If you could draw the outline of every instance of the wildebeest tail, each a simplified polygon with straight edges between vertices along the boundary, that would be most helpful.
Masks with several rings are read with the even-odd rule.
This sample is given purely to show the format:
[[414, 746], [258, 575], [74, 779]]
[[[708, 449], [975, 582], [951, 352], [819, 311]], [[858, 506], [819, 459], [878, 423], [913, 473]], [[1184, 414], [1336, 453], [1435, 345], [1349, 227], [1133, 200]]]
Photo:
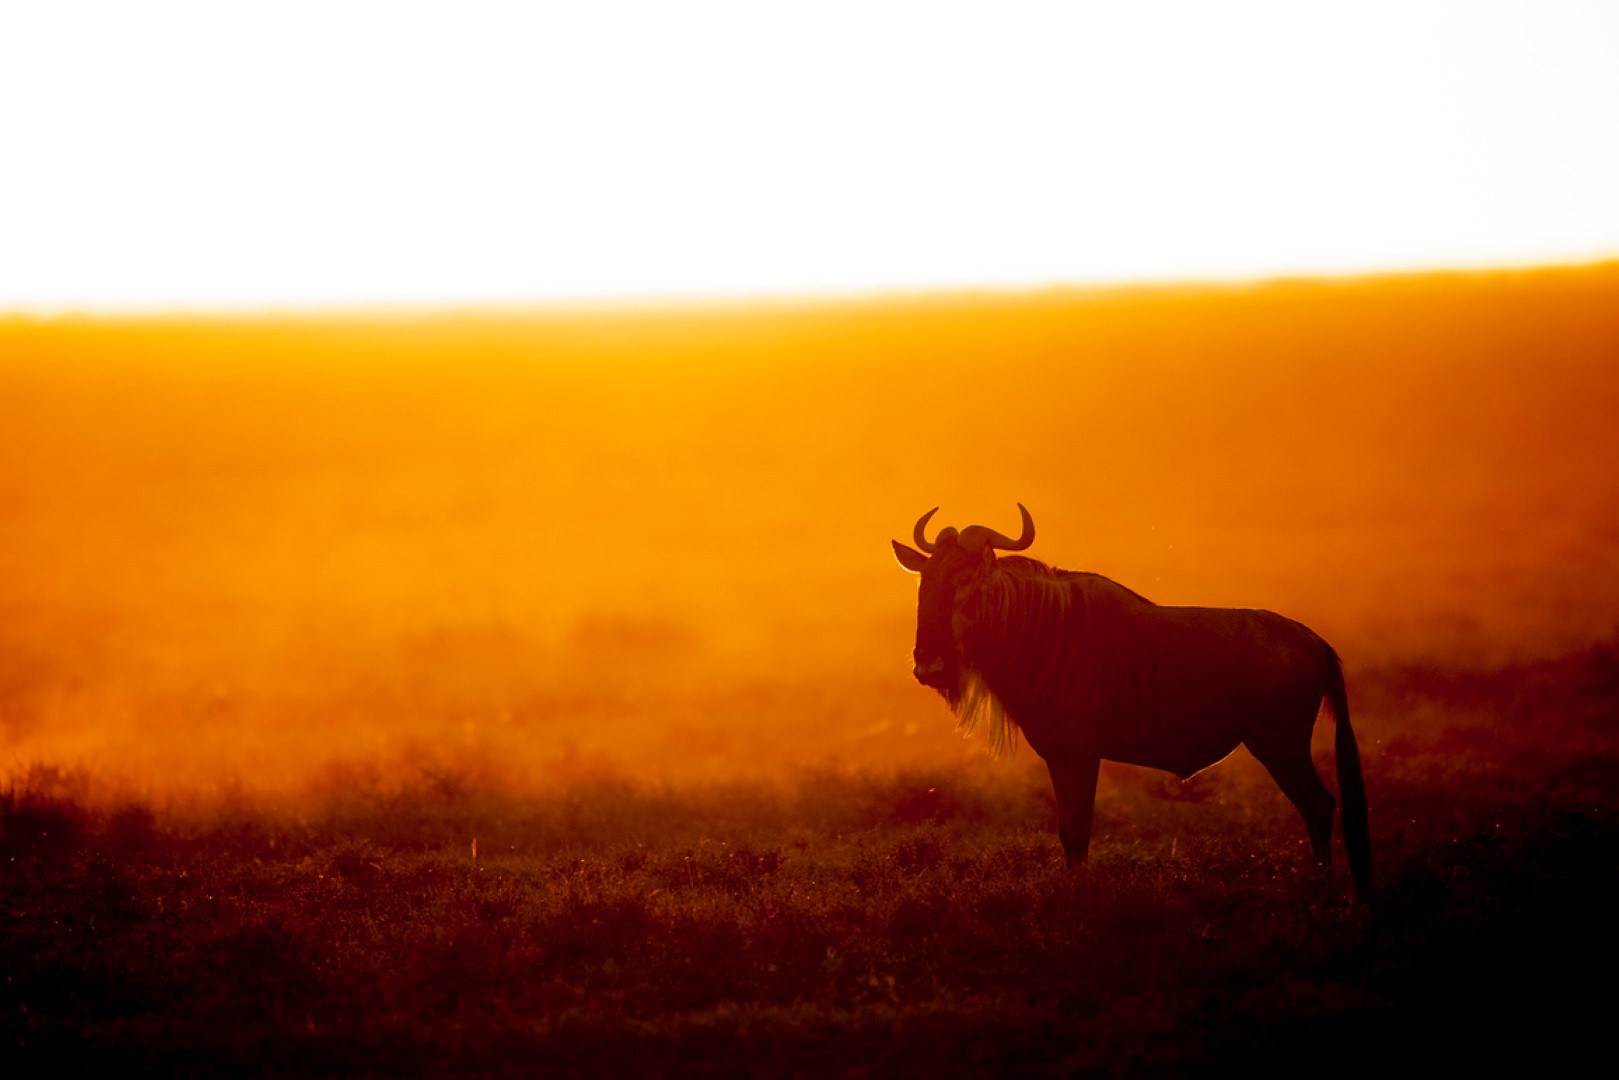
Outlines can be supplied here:
[[1356, 891], [1363, 896], [1370, 892], [1372, 872], [1366, 793], [1357, 744], [1352, 728], [1341, 661], [1329, 645], [1328, 650], [1331, 663], [1325, 697], [1336, 723], [1335, 754], [1338, 783], [1342, 805], [1342, 817], [1345, 845]]

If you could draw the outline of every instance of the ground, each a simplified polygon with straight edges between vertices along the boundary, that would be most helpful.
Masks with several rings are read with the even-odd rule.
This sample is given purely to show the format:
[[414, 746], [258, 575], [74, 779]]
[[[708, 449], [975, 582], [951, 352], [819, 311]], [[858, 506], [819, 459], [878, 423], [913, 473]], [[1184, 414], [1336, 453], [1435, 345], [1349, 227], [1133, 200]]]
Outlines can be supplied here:
[[71, 1063], [153, 1074], [379, 1072], [383, 1073], [936, 1075], [1211, 1074], [1262, 1066], [1349, 1075], [1387, 1067], [1518, 1061], [1550, 1070], [1601, 1041], [1608, 1001], [1601, 990], [1619, 953], [1612, 915], [1619, 875], [1619, 649], [1485, 671], [1397, 668], [1361, 676], [1359, 701], [1378, 875], [1369, 903], [1352, 898], [1342, 857], [1325, 873], [1308, 860], [1301, 824], [1252, 763], [1236, 757], [1188, 783], [1122, 766], [1106, 774], [1092, 862], [1076, 874], [1065, 869], [1051, 826], [1052, 805], [1030, 753], [964, 773], [808, 774], [769, 783], [653, 787], [583, 779], [546, 798], [478, 788], [439, 773], [396, 788], [334, 791], [300, 810], [89, 805], [85, 779], [43, 768], [19, 780], [2, 801], [0, 1053], [26, 1072], [59, 1072]]

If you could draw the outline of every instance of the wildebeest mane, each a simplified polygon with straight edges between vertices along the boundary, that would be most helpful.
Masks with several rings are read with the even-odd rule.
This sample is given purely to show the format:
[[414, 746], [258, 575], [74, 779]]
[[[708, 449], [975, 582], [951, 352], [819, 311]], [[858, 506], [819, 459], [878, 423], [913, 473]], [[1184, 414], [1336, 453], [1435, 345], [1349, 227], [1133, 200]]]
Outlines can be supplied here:
[[[1136, 603], [1151, 605], [1151, 601], [1099, 574], [1056, 569], [1030, 557], [1003, 555], [970, 604], [970, 629], [964, 644], [965, 673], [962, 692], [953, 704], [960, 730], [969, 733], [987, 726], [990, 751], [998, 757], [1015, 752], [1019, 727], [1015, 714], [1030, 704], [1059, 709], [1076, 700], [1084, 665], [1073, 661], [1083, 650], [1085, 592], [1116, 593]], [[992, 685], [1017, 686], [1024, 701], [1004, 702], [992, 689]]]
[[1145, 604], [1154, 604], [1150, 600], [1116, 581], [1091, 572], [1065, 570], [1053, 567], [1039, 560], [1026, 556], [1007, 555], [999, 558], [996, 563], [996, 569], [1009, 574], [1028, 577], [1035, 576], [1047, 576], [1062, 581], [1086, 580], [1104, 584], [1107, 588], [1119, 591]]

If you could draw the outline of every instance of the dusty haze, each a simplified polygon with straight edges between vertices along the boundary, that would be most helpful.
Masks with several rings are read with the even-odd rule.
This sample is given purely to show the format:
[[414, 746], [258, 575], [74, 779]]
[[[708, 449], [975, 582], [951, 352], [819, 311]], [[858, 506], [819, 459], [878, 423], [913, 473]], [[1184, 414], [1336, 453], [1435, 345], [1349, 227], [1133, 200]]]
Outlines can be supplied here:
[[936, 503], [941, 523], [1016, 529], [1016, 500], [1033, 510], [1043, 560], [1109, 575], [1159, 602], [1275, 608], [1310, 625], [1340, 648], [1355, 683], [1401, 663], [1436, 662], [1471, 668], [1565, 654], [1613, 638], [1619, 600], [1619, 267], [1325, 283], [633, 310], [215, 319], [9, 319], [0, 326], [0, 766], [11, 774], [42, 763], [82, 769], [111, 787], [161, 797], [278, 796], [441, 769], [527, 790], [583, 775], [672, 783], [923, 765], [985, 769], [983, 744], [961, 741], [938, 699], [909, 679], [916, 588], [887, 547]]

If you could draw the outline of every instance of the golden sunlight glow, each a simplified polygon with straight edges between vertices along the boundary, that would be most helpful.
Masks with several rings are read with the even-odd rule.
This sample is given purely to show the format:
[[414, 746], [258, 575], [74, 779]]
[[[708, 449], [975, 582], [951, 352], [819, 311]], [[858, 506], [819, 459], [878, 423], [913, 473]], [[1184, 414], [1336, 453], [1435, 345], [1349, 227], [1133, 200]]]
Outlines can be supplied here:
[[[424, 767], [465, 769], [527, 792], [597, 769], [654, 783], [788, 777], [803, 769], [973, 768], [996, 733], [992, 707], [979, 740], [961, 741], [939, 699], [911, 679], [918, 588], [888, 547], [930, 505], [944, 522], [1014, 528], [1022, 500], [1040, 523], [1035, 555], [1060, 566], [1101, 572], [1160, 602], [1271, 608], [1307, 620], [1365, 671], [1427, 658], [1488, 668], [1507, 658], [1568, 656], [1610, 639], [1619, 602], [1619, 430], [1611, 420], [1619, 389], [1619, 265], [1219, 289], [1154, 289], [641, 310], [356, 316], [0, 319], [0, 736], [0, 781], [39, 762], [86, 768], [108, 782], [150, 791], [301, 791], [351, 767], [406, 779]], [[1040, 768], [1028, 752], [1005, 768]]]
[[7, 166], [0, 173], [0, 309], [236, 306], [741, 294], [1229, 276], [1593, 259], [1619, 250], [1619, 143], [1610, 136], [1619, 90], [1619, 8], [1570, 2], [1083, 4], [820, 4], [794, 9], [739, 3], [536, 5], [473, 3], [431, 10], [388, 4], [222, 6], [204, 3], [16, 5], [0, 17], [0, 98]]

